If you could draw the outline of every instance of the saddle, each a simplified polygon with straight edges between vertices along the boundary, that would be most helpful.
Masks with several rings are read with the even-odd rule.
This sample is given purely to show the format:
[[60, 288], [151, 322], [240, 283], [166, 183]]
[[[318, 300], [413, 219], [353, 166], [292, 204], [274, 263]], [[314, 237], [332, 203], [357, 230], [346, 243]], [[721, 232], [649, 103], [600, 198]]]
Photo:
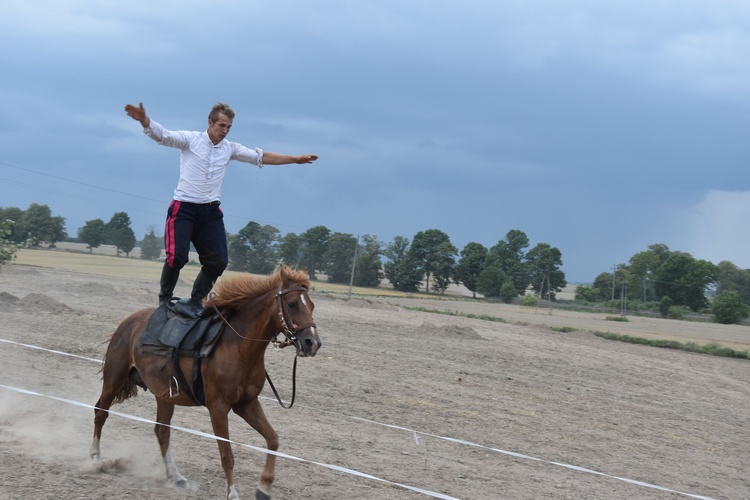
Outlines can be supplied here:
[[[176, 397], [181, 394], [181, 388], [196, 404], [205, 405], [205, 396], [203, 390], [203, 381], [200, 369], [201, 359], [211, 352], [225, 325], [220, 315], [209, 309], [205, 309], [196, 317], [188, 317], [180, 314], [175, 308], [175, 304], [178, 299], [174, 298], [158, 306], [152, 315], [144, 332], [138, 341], [143, 351], [166, 357], [163, 369], [171, 364], [172, 372], [170, 383], [170, 396]], [[194, 358], [193, 371], [190, 385], [180, 367], [179, 360], [181, 356], [189, 356]]]

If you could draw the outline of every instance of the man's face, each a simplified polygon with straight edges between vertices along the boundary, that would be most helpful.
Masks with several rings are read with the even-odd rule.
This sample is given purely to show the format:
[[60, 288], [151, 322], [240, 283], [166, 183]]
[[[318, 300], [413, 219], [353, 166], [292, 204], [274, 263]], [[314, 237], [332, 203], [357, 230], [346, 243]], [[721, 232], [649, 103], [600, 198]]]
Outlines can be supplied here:
[[218, 120], [214, 123], [210, 118], [208, 121], [208, 135], [213, 144], [217, 144], [227, 136], [232, 125], [232, 120], [222, 113], [220, 113]]

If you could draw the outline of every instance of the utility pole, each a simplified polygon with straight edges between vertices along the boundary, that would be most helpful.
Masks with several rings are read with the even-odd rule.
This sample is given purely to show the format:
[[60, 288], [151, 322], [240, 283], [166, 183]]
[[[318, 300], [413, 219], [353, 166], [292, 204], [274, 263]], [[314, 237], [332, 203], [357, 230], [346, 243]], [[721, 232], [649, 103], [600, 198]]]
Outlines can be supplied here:
[[615, 287], [616, 275], [617, 265], [613, 265], [611, 269], [613, 270], [613, 274], [612, 291], [612, 299], [610, 300], [614, 301], [615, 295]]
[[355, 243], [355, 247], [352, 268], [350, 280], [348, 297], [347, 301], [351, 299], [352, 289], [354, 276], [356, 264], [356, 259], [358, 251], [358, 243], [359, 235], [357, 235], [357, 238]]
[[548, 314], [551, 315], [552, 313], [551, 291], [551, 286], [550, 281], [549, 274], [547, 274], [548, 294], [548, 302], [549, 310]]
[[538, 311], [539, 303], [542, 299], [543, 295], [543, 291], [544, 283], [546, 279], [546, 274], [545, 274], [542, 280], [539, 290], [539, 298], [536, 303], [535, 310], [535, 315]]

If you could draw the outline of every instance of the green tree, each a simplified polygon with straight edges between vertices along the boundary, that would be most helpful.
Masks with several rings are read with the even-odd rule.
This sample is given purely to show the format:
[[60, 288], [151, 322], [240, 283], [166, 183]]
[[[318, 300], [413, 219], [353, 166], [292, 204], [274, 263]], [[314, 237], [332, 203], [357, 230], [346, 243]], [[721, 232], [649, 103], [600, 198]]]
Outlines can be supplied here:
[[513, 299], [518, 296], [516, 286], [512, 279], [506, 278], [500, 290], [500, 297], [503, 302], [507, 304], [512, 303]]
[[9, 219], [0, 219], [0, 266], [13, 260], [18, 249], [17, 245], [12, 241], [12, 229], [14, 222]]
[[727, 291], [719, 294], [714, 298], [711, 308], [716, 322], [724, 324], [739, 324], [744, 317], [747, 317], [748, 310], [748, 306], [744, 304], [741, 297], [737, 292], [731, 291]]
[[598, 275], [595, 279], [593, 283], [593, 288], [599, 290], [599, 294], [596, 301], [606, 301], [612, 299], [614, 299], [613, 294], [613, 282], [614, 278], [612, 273], [607, 272], [603, 272]]
[[67, 237], [65, 230], [65, 218], [61, 217], [53, 217], [50, 208], [46, 205], [41, 205], [33, 202], [23, 214], [19, 222], [19, 230], [25, 244], [32, 247], [46, 243], [53, 247], [55, 242], [64, 241]]
[[10, 221], [13, 223], [9, 225], [10, 233], [7, 237], [7, 240], [13, 243], [20, 244], [25, 242], [26, 238], [25, 234], [23, 234], [20, 227], [18, 227], [23, 215], [24, 211], [16, 207], [8, 207], [6, 208], [0, 208], [0, 222], [6, 221]]
[[695, 312], [709, 305], [705, 293], [707, 288], [715, 283], [718, 272], [718, 267], [707, 261], [694, 259], [690, 254], [682, 252], [673, 252], [659, 267], [656, 274], [656, 291], [659, 296], [669, 296], [677, 306], [685, 305]]
[[105, 240], [105, 236], [106, 226], [103, 220], [99, 218], [87, 221], [86, 221], [84, 226], [78, 229], [78, 239], [85, 243], [92, 254], [94, 248], [98, 248]]
[[443, 295], [454, 278], [456, 263], [455, 258], [457, 251], [456, 247], [448, 241], [440, 244], [436, 250], [433, 259], [433, 290]]
[[[435, 229], [431, 229], [423, 232], [418, 232], [414, 237], [409, 251], [414, 262], [416, 262], [421, 269], [426, 281], [425, 286], [425, 291], [429, 291], [429, 287], [430, 279], [439, 268], [441, 273], [445, 272], [446, 260], [456, 255], [458, 251], [450, 242], [449, 236], [442, 231]], [[441, 279], [445, 281], [445, 276], [441, 275]]]
[[325, 263], [325, 270], [328, 282], [337, 283], [349, 283], [352, 277], [352, 267], [354, 258], [354, 254], [357, 244], [357, 240], [353, 235], [349, 234], [334, 232], [328, 240], [327, 249], [324, 255]]
[[361, 244], [360, 244], [356, 261], [353, 284], [357, 286], [368, 287], [378, 287], [384, 278], [382, 258], [383, 254], [383, 244], [378, 240], [376, 236], [367, 235], [363, 235]]
[[119, 212], [114, 214], [110, 221], [106, 224], [105, 235], [105, 243], [116, 246], [117, 256], [123, 251], [127, 257], [135, 246], [136, 239], [133, 231], [130, 226], [131, 222], [127, 213], [123, 212]]
[[326, 262], [325, 255], [328, 248], [328, 242], [330, 237], [331, 231], [324, 226], [317, 226], [307, 230], [300, 235], [301, 243], [301, 253], [300, 264], [306, 268], [311, 279], [316, 280], [315, 272], [326, 272]]
[[575, 296], [575, 301], [588, 302], [596, 302], [600, 300], [601, 294], [600, 289], [590, 286], [584, 285], [580, 285], [576, 287]]
[[476, 299], [477, 285], [478, 278], [483, 270], [488, 251], [486, 247], [479, 243], [474, 242], [470, 242], [461, 250], [459, 260], [455, 267], [455, 278], [457, 282], [462, 284], [471, 292]]
[[232, 268], [252, 273], [265, 275], [272, 273], [278, 263], [277, 243], [280, 233], [278, 229], [270, 225], [261, 225], [255, 221], [251, 221], [241, 229], [236, 237], [232, 239], [231, 245], [230, 260], [236, 261]]
[[480, 274], [477, 281], [477, 292], [488, 298], [497, 298], [502, 296], [502, 291], [503, 285], [508, 279], [504, 272], [497, 266], [488, 266]]
[[657, 296], [655, 287], [654, 278], [656, 272], [663, 261], [668, 256], [669, 251], [666, 245], [659, 244], [657, 245], [651, 245], [647, 251], [640, 252], [632, 256], [627, 267], [628, 277], [627, 288], [631, 299], [638, 299], [644, 302], [655, 300]]
[[163, 246], [160, 241], [160, 239], [156, 236], [154, 227], [150, 226], [147, 233], [144, 236], [141, 248], [141, 253], [140, 258], [148, 260], [158, 260], [161, 256], [161, 250]]
[[299, 268], [301, 257], [302, 240], [300, 236], [292, 232], [291, 232], [279, 238], [277, 248], [278, 256], [282, 262], [291, 267]]
[[550, 300], [554, 300], [556, 293], [562, 290], [567, 284], [564, 273], [560, 268], [562, 264], [561, 252], [556, 247], [552, 247], [546, 243], [539, 243], [527, 253], [526, 257], [532, 289], [542, 298], [545, 289], [549, 288], [548, 292]]
[[418, 262], [413, 259], [409, 251], [410, 247], [410, 243], [408, 238], [401, 236], [396, 236], [391, 244], [386, 246], [384, 254], [387, 260], [384, 266], [384, 272], [385, 276], [395, 289], [404, 292], [417, 292], [423, 275]]
[[673, 299], [668, 296], [663, 296], [659, 302], [659, 310], [662, 317], [665, 318], [669, 317], [670, 310], [673, 307], [674, 303]]
[[250, 248], [246, 243], [245, 239], [239, 235], [235, 234], [228, 234], [227, 238], [228, 248], [228, 269], [233, 271], [244, 272], [249, 272]]
[[527, 236], [523, 231], [517, 230], [510, 230], [506, 234], [505, 238], [489, 249], [486, 262], [484, 267], [497, 267], [502, 270], [505, 276], [513, 280], [518, 295], [524, 295], [531, 278], [526, 261], [525, 249], [529, 247], [529, 240]]
[[733, 291], [738, 293], [745, 304], [750, 304], [750, 270], [745, 269], [741, 269], [731, 262], [727, 261], [722, 261], [717, 266], [717, 272], [716, 293], [718, 294], [729, 291]]

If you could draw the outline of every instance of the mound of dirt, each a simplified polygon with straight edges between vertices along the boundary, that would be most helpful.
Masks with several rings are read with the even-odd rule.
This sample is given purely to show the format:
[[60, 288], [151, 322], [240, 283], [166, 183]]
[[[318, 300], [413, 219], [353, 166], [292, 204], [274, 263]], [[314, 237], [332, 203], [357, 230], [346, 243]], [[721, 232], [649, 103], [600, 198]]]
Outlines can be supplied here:
[[416, 333], [423, 335], [426, 337], [438, 335], [443, 337], [458, 338], [464, 340], [483, 340], [483, 338], [472, 328], [468, 326], [450, 325], [437, 326], [429, 323], [423, 323], [420, 328], [416, 330]]
[[15, 309], [16, 306], [20, 299], [13, 295], [6, 292], [0, 292], [0, 312], [9, 312]]
[[60, 313], [73, 312], [73, 310], [64, 304], [60, 303], [45, 294], [32, 293], [17, 302], [17, 307], [26, 308], [39, 312]]

